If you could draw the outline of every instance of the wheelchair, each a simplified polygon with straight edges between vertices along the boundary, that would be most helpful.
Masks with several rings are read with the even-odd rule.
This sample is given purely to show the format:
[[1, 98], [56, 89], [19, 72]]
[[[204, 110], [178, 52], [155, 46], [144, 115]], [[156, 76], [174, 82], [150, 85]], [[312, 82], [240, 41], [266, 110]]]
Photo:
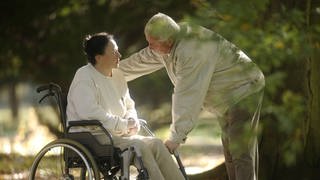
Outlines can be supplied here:
[[[149, 179], [148, 172], [143, 165], [140, 150], [132, 146], [122, 150], [114, 146], [112, 135], [108, 130], [103, 127], [101, 122], [97, 120], [88, 120], [70, 121], [67, 125], [66, 118], [66, 96], [64, 96], [59, 85], [52, 83], [50, 83], [37, 88], [38, 93], [44, 91], [48, 92], [40, 99], [39, 104], [48, 97], [53, 96], [58, 104], [63, 133], [62, 138], [60, 138], [51, 142], [41, 149], [39, 153], [36, 156], [30, 170], [30, 180], [39, 179], [44, 179], [48, 180], [55, 179], [71, 180], [78, 179], [93, 179], [97, 180], [101, 179], [112, 180], [128, 180], [130, 177], [130, 165], [133, 161], [133, 157], [135, 157], [139, 163], [136, 166], [138, 174], [137, 179], [145, 180]], [[90, 132], [69, 132], [71, 127], [92, 127], [99, 128], [103, 131], [110, 141], [110, 144], [103, 145], [98, 142]]]

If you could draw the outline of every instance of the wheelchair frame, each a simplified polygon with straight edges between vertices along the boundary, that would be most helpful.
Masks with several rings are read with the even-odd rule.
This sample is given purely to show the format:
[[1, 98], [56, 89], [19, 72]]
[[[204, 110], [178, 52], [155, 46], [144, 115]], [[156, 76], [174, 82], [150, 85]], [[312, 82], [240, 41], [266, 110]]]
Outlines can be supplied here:
[[[61, 166], [65, 166], [61, 170], [59, 179], [71, 180], [75, 178], [70, 172], [73, 168], [80, 168], [80, 172], [77, 173], [80, 179], [96, 179], [100, 179], [100, 174], [102, 174], [104, 179], [109, 179], [113, 180], [118, 179], [125, 180], [129, 180], [130, 174], [129, 167], [134, 155], [140, 163], [139, 167], [137, 167], [138, 173], [138, 179], [148, 180], [149, 178], [147, 171], [143, 165], [141, 153], [136, 147], [131, 146], [122, 151], [118, 148], [114, 146], [112, 135], [108, 130], [104, 128], [101, 122], [97, 120], [88, 120], [70, 121], [68, 127], [66, 120], [66, 98], [63, 98], [62, 91], [59, 85], [50, 82], [49, 84], [43, 85], [37, 88], [37, 92], [48, 91], [40, 100], [39, 103], [48, 97], [54, 96], [58, 104], [60, 115], [60, 120], [62, 124], [63, 133], [63, 137], [53, 141], [48, 144], [37, 154], [31, 167], [29, 179], [32, 180], [39, 178], [37, 176], [47, 170], [49, 169], [45, 168], [37, 171], [41, 162], [46, 154], [52, 151], [52, 149], [58, 148], [60, 155], [62, 155]], [[110, 144], [102, 145], [98, 142], [90, 132], [69, 132], [70, 128], [77, 126], [94, 126], [100, 128], [106, 135], [110, 141]], [[116, 176], [121, 170], [120, 177]]]
[[[37, 154], [31, 167], [29, 179], [33, 180], [37, 178], [37, 170], [40, 162], [46, 153], [57, 147], [62, 149], [63, 162], [61, 162], [65, 167], [61, 169], [61, 178], [67, 180], [73, 180], [75, 176], [70, 173], [70, 169], [75, 168], [81, 168], [80, 173], [78, 173], [81, 180], [87, 179], [100, 179], [100, 174], [103, 175], [102, 179], [113, 180], [129, 180], [130, 175], [130, 171], [129, 167], [132, 162], [134, 156], [136, 157], [139, 163], [137, 168], [138, 172], [138, 180], [148, 180], [149, 178], [148, 173], [143, 164], [142, 157], [140, 150], [133, 145], [123, 150], [123, 151], [114, 146], [112, 135], [108, 130], [104, 128], [101, 122], [97, 120], [87, 120], [69, 121], [67, 127], [66, 114], [66, 107], [67, 101], [62, 92], [60, 86], [54, 83], [48, 83], [50, 84], [43, 85], [37, 88], [37, 92], [48, 91], [39, 101], [39, 104], [48, 97], [53, 96], [58, 104], [60, 119], [62, 125], [63, 137], [53, 141], [48, 144]], [[111, 144], [101, 145], [90, 132], [68, 132], [71, 128], [78, 126], [94, 126], [100, 128], [108, 138]], [[174, 156], [178, 164], [179, 168], [186, 180], [188, 180], [188, 178], [178, 152], [174, 150]], [[155, 136], [152, 131], [148, 128], [146, 121], [140, 119], [140, 123], [143, 129], [151, 136]], [[117, 177], [119, 170], [121, 175]]]

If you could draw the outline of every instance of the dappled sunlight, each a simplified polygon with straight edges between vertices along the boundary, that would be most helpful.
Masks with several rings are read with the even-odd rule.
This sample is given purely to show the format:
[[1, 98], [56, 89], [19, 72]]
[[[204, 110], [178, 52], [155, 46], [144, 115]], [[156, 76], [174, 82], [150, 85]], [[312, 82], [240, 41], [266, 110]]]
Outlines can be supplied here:
[[181, 155], [180, 155], [186, 170], [187, 174], [196, 174], [204, 172], [214, 168], [224, 162], [224, 157], [223, 152], [222, 145], [216, 144], [190, 144], [192, 143], [182, 146], [179, 150]]
[[[33, 160], [33, 155], [37, 154], [44, 146], [56, 138], [49, 132], [48, 128], [38, 123], [39, 117], [38, 117], [34, 107], [30, 106], [25, 106], [20, 108], [19, 113], [18, 124], [15, 125], [16, 128], [4, 129], [0, 138], [0, 154], [2, 158], [0, 158], [0, 179], [27, 179], [28, 177], [29, 169]], [[0, 113], [2, 117], [1, 122], [6, 122], [6, 124], [13, 123], [7, 115], [10, 114], [8, 109], [2, 108], [4, 109], [0, 109]], [[53, 113], [51, 112], [46, 110], [47, 113]], [[12, 125], [8, 125], [8, 127], [12, 127]]]
[[[202, 155], [198, 157], [196, 157], [184, 158], [183, 160], [187, 174], [196, 174], [207, 171], [219, 165], [224, 162], [224, 156], [220, 155], [221, 156], [214, 156]], [[196, 158], [196, 162], [195, 160]]]
[[18, 173], [8, 174], [2, 175], [1, 174], [0, 179], [8, 180], [13, 179], [27, 179], [28, 177], [28, 172], [22, 172]]
[[11, 153], [16, 153], [22, 155], [33, 155], [37, 153], [41, 148], [51, 141], [56, 138], [49, 132], [48, 128], [39, 124], [38, 119], [34, 107], [29, 106], [21, 110], [20, 114], [23, 114], [22, 118], [18, 122], [17, 130], [15, 135], [11, 136], [5, 136], [0, 138], [0, 153], [10, 154]]
[[11, 144], [9, 139], [7, 138], [0, 138], [0, 144], [1, 152], [7, 154], [9, 154], [11, 151]]

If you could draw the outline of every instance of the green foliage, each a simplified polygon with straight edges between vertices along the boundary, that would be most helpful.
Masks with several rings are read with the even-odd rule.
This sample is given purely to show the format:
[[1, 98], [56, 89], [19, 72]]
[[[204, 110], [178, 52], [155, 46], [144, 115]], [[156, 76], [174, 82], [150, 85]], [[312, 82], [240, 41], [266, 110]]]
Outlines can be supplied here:
[[[308, 33], [305, 28], [306, 24], [305, 12], [303, 6], [299, 6], [299, 2], [297, 0], [296, 7], [281, 1], [276, 4], [272, 1], [267, 0], [242, 2], [233, 0], [226, 0], [213, 3], [206, 1], [197, 1], [197, 11], [193, 14], [185, 16], [185, 20], [195, 22], [214, 30], [244, 50], [263, 71], [266, 78], [266, 84], [264, 102], [262, 110], [262, 117], [273, 117], [273, 121], [262, 118], [262, 123], [266, 128], [270, 127], [270, 123], [277, 123], [273, 132], [278, 133], [281, 138], [280, 152], [283, 163], [288, 166], [293, 165], [296, 161], [297, 155], [301, 153], [303, 148], [302, 134], [304, 130], [303, 123], [306, 118], [306, 101], [304, 89], [304, 78], [306, 74], [304, 70], [306, 60], [312, 50], [310, 43], [308, 43]], [[314, 28], [319, 27], [318, 23]]]
[[283, 143], [282, 149], [284, 154], [283, 158], [286, 165], [289, 166], [296, 163], [297, 158], [296, 154], [302, 152], [303, 144], [302, 138], [303, 126], [303, 121], [305, 117], [305, 111], [306, 103], [304, 99], [300, 96], [296, 94], [289, 90], [288, 90], [283, 93], [282, 100], [282, 104], [277, 106], [273, 108], [273, 112], [279, 120], [278, 123], [278, 131], [282, 134], [283, 138], [284, 145]]
[[[202, 0], [171, 0], [159, 1], [143, 0], [139, 1], [129, 0], [59, 0], [55, 1], [47, 0], [24, 1], [12, 0], [6, 0], [1, 3], [0, 20], [1, 24], [0, 69], [0, 82], [12, 78], [35, 81], [36, 83], [54, 81], [63, 85], [66, 90], [76, 69], [86, 63], [81, 46], [82, 39], [86, 34], [103, 31], [107, 31], [114, 34], [124, 58], [146, 45], [143, 33], [144, 25], [150, 16], [158, 12], [166, 13], [178, 21], [190, 21], [214, 30], [244, 50], [263, 71], [266, 78], [266, 85], [264, 103], [262, 110], [262, 117], [268, 117], [262, 120], [264, 127], [269, 127], [268, 122], [277, 123], [274, 129], [282, 138], [280, 151], [286, 154], [282, 157], [288, 165], [295, 162], [295, 156], [303, 150], [300, 140], [303, 129], [302, 122], [306, 117], [306, 99], [304, 90], [305, 62], [312, 52], [319, 51], [320, 45], [319, 37], [320, 31], [320, 23], [313, 23], [307, 29], [305, 10], [306, 2], [297, 0], [291, 1], [251, 0], [247, 1], [227, 0], [214, 1]], [[161, 113], [154, 116], [165, 118], [170, 117], [169, 107], [161, 104], [171, 100], [172, 86], [165, 72], [165, 70], [129, 83], [132, 95], [136, 101], [137, 105], [146, 104], [151, 106], [144, 109], [165, 108], [165, 114]], [[311, 7], [313, 22], [319, 17], [319, 7]], [[314, 44], [310, 44], [310, 39], [315, 39]]]

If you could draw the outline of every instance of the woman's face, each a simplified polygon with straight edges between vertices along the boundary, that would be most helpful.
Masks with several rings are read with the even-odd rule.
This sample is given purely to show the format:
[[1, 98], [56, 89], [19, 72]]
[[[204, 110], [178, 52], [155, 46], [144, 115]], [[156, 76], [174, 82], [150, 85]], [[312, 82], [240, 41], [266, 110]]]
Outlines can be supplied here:
[[118, 67], [121, 56], [121, 55], [118, 50], [118, 47], [115, 41], [113, 40], [111, 40], [106, 47], [105, 50], [104, 54], [102, 56], [104, 62], [107, 67], [116, 68]]
[[160, 41], [150, 36], [146, 35], [146, 39], [149, 45], [149, 48], [154, 51], [160, 54], [169, 54], [171, 50], [173, 43], [172, 41], [164, 41], [166, 42]]

